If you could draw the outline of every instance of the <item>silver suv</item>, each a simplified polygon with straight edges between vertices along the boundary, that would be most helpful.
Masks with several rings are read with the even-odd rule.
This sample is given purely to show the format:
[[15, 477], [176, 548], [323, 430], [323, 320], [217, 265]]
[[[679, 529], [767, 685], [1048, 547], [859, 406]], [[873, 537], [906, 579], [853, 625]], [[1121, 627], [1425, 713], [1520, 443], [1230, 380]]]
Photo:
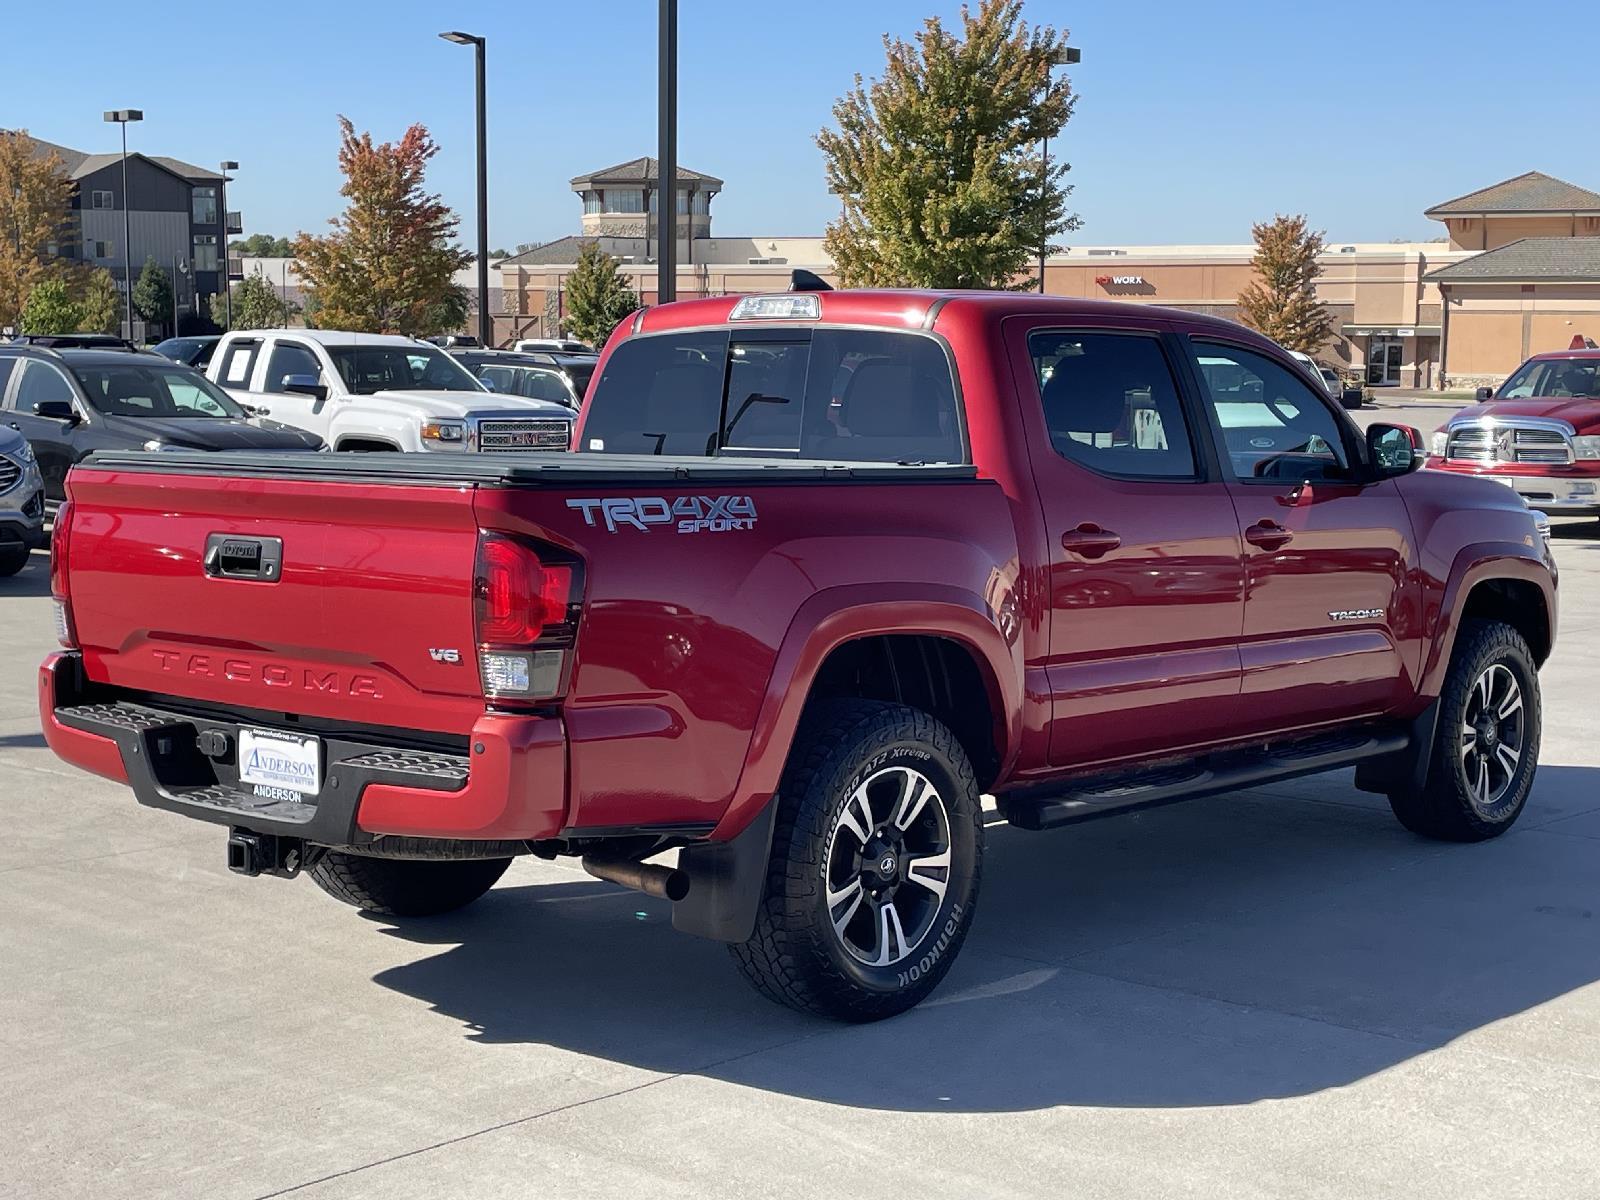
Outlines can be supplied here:
[[31, 549], [44, 544], [44, 486], [33, 452], [21, 434], [9, 428], [0, 427], [0, 577], [12, 576], [21, 571], [28, 561]]

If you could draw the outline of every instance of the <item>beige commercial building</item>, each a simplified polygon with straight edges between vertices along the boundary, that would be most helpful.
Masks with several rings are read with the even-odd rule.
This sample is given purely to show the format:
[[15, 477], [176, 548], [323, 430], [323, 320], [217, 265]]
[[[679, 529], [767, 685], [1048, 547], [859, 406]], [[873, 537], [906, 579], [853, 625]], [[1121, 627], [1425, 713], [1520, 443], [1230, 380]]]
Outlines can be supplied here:
[[[1504, 379], [1530, 352], [1567, 347], [1575, 335], [1600, 339], [1600, 194], [1532, 171], [1436, 206], [1425, 213], [1445, 226], [1439, 241], [1412, 243], [1327, 243], [1316, 293], [1333, 314], [1336, 336], [1317, 353], [1322, 360], [1370, 386], [1463, 387]], [[501, 263], [505, 313], [496, 335], [531, 336], [555, 331], [565, 316], [564, 281], [584, 243], [595, 241], [616, 258], [644, 303], [655, 303], [654, 226], [627, 212], [655, 189], [654, 159], [642, 159], [572, 180], [584, 204], [583, 233], [531, 248]], [[1049, 293], [1167, 305], [1235, 319], [1238, 295], [1252, 281], [1252, 244], [1076, 246], [1047, 259], [1044, 283]], [[679, 172], [679, 298], [784, 289], [795, 267], [837, 282], [820, 237], [719, 237], [712, 232], [710, 201], [723, 182], [696, 172]]]

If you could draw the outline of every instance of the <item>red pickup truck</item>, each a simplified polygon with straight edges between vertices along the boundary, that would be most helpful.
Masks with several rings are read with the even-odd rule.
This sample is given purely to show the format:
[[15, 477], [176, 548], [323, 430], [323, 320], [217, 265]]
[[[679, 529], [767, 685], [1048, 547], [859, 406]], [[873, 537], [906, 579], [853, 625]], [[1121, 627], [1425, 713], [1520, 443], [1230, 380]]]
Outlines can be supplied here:
[[456, 909], [489, 890], [516, 854], [581, 856], [592, 873], [671, 900], [675, 927], [728, 942], [743, 974], [776, 1001], [841, 1019], [873, 1020], [911, 1007], [943, 978], [974, 920], [987, 818], [1031, 831], [1352, 764], [1357, 787], [1387, 795], [1404, 826], [1430, 837], [1474, 841], [1506, 831], [1529, 797], [1541, 734], [1538, 674], [1556, 636], [1556, 567], [1529, 511], [1510, 490], [1480, 480], [1424, 471], [1415, 430], [1357, 426], [1277, 345], [1234, 324], [1183, 312], [1018, 294], [843, 291], [689, 301], [640, 311], [609, 340], [569, 455], [102, 454], [71, 472], [52, 565], [61, 644], [38, 677], [44, 733], [61, 758], [131, 786], [140, 803], [228, 826], [229, 866], [246, 874], [309, 872], [327, 892], [369, 911], [405, 918]]
[[1434, 436], [1432, 468], [1481, 475], [1513, 488], [1532, 508], [1559, 515], [1600, 516], [1600, 349], [1590, 346], [1532, 356], [1497, 389], [1478, 388], [1474, 405], [1460, 411]]

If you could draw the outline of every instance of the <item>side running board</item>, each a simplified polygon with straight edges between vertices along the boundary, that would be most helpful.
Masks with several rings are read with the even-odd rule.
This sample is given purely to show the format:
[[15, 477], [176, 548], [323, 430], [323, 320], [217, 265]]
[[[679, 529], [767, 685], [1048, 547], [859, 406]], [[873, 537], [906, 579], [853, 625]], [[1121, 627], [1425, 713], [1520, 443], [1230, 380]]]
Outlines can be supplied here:
[[1411, 740], [1408, 732], [1386, 730], [1316, 735], [1206, 755], [1197, 759], [1142, 768], [1079, 776], [1009, 792], [998, 797], [1000, 809], [1011, 825], [1028, 830], [1045, 830], [1136, 809], [1159, 806], [1351, 765], [1361, 761], [1407, 750]]

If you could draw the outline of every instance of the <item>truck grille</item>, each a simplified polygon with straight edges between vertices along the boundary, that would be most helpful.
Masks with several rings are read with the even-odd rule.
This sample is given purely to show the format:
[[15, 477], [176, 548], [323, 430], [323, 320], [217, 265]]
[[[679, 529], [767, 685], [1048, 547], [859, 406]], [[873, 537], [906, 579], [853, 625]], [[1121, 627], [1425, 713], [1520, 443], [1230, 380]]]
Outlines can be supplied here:
[[511, 452], [557, 450], [566, 450], [570, 440], [571, 422], [560, 419], [487, 419], [478, 424], [478, 446], [481, 451]]
[[1570, 441], [1564, 432], [1549, 427], [1525, 425], [1514, 421], [1501, 421], [1486, 425], [1464, 425], [1450, 429], [1446, 449], [1446, 459], [1483, 463], [1508, 463], [1565, 465], [1573, 461]]
[[22, 467], [6, 457], [0, 457], [0, 493], [7, 492], [17, 484], [22, 475]]

